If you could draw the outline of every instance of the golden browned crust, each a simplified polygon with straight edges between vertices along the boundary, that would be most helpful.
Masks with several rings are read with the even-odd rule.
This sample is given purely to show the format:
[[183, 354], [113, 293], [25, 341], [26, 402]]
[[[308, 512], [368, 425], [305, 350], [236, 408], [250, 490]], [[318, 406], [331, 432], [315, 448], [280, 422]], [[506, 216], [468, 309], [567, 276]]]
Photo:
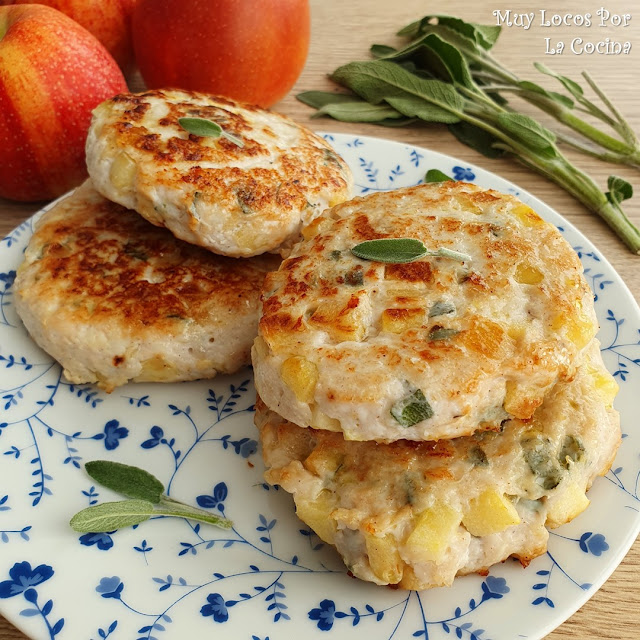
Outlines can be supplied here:
[[[87, 144], [88, 170], [98, 190], [107, 197], [137, 211], [154, 224], [168, 227], [179, 237], [224, 255], [247, 256], [274, 249], [297, 234], [302, 222], [309, 222], [326, 207], [346, 199], [350, 194], [352, 178], [348, 167], [323, 139], [284, 116], [266, 111], [256, 106], [200, 93], [172, 90], [152, 90], [136, 94], [123, 94], [106, 101], [96, 109]], [[216, 138], [196, 136], [185, 131], [178, 122], [181, 117], [201, 118], [213, 121], [242, 142], [241, 147], [223, 136]], [[132, 165], [127, 180], [114, 183], [111, 171], [122, 153]]]
[[[266, 403], [300, 426], [312, 426], [315, 409], [339, 421], [348, 438], [385, 440], [443, 438], [469, 434], [481, 425], [493, 429], [506, 417], [530, 418], [556, 380], [572, 378], [578, 358], [597, 330], [592, 296], [576, 254], [555, 228], [512, 196], [466, 184], [449, 182], [438, 185], [425, 185], [357, 198], [334, 207], [312, 223], [304, 240], [265, 282], [259, 334], [265, 348], [255, 350], [256, 384]], [[351, 253], [352, 246], [370, 239], [416, 237], [430, 250], [444, 248], [468, 254], [467, 260], [428, 256], [404, 265], [361, 260]], [[309, 359], [319, 370], [313, 398], [306, 406], [285, 388], [266, 381], [278, 376], [283, 362], [293, 355]], [[415, 428], [395, 426], [388, 409], [408, 388], [421, 389], [434, 408], [434, 416]], [[358, 416], [372, 393], [377, 392], [382, 414], [363, 424]], [[349, 375], [357, 369], [362, 377]]]
[[131, 379], [167, 381], [212, 376], [218, 371], [232, 371], [249, 363], [249, 349], [257, 329], [259, 291], [266, 272], [279, 264], [279, 258], [270, 255], [249, 259], [234, 259], [216, 255], [178, 240], [167, 230], [153, 226], [137, 214], [103, 198], [87, 182], [42, 217], [30, 242], [15, 283], [17, 309], [33, 337], [64, 366], [69, 377], [76, 382], [98, 382], [108, 390]]
[[[124, 326], [139, 328], [152, 324], [159, 330], [169, 330], [176, 322], [188, 318], [195, 322], [209, 322], [213, 300], [230, 315], [244, 313], [250, 300], [254, 300], [267, 271], [279, 264], [277, 256], [266, 256], [249, 261], [223, 257], [179, 241], [168, 231], [151, 225], [137, 214], [101, 197], [90, 212], [84, 206], [77, 208], [71, 202], [52, 216], [47, 216], [34, 235], [33, 246], [40, 247], [38, 262], [38, 280], [29, 291], [29, 296], [49, 296], [52, 289], [62, 289], [70, 307], [69, 318], [81, 322], [118, 316]], [[83, 301], [78, 307], [74, 301]]]

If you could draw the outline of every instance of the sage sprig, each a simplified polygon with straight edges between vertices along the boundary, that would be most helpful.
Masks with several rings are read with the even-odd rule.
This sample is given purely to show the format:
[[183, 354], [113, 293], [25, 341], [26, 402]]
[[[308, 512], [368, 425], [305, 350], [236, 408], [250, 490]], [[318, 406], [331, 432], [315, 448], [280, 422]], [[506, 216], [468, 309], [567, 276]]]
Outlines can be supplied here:
[[[300, 100], [322, 110], [322, 115], [341, 116], [340, 112], [332, 110], [333, 96], [344, 105], [352, 98], [348, 116], [351, 123], [357, 119], [357, 107], [368, 105], [384, 108], [384, 117], [376, 124], [409, 124], [417, 119], [445, 124], [460, 141], [489, 157], [511, 154], [526, 166], [533, 169], [560, 185], [589, 209], [601, 216], [634, 253], [640, 254], [640, 232], [623, 211], [622, 202], [632, 194], [632, 186], [621, 178], [609, 178], [609, 191], [605, 193], [593, 179], [569, 161], [558, 148], [558, 143], [566, 140], [529, 116], [516, 112], [507, 104], [504, 87], [516, 87], [519, 95], [553, 108], [565, 125], [570, 120], [579, 128], [592, 134], [592, 140], [605, 148], [601, 159], [621, 161], [625, 155], [630, 164], [640, 166], [640, 148], [634, 133], [613, 105], [587, 75], [586, 80], [605, 104], [609, 114], [584, 97], [584, 91], [572, 80], [559, 76], [560, 85], [571, 95], [547, 91], [530, 82], [524, 83], [498, 64], [489, 52], [500, 32], [499, 28], [473, 24], [450, 16], [428, 16], [402, 29], [400, 34], [414, 39], [400, 50], [378, 45], [371, 52], [380, 59], [346, 64], [335, 70], [331, 77], [337, 83], [350, 90], [353, 94], [316, 92], [298, 95]], [[600, 117], [621, 136], [620, 140], [579, 123], [575, 112], [585, 111]], [[371, 111], [367, 111], [360, 121], [372, 122]]]
[[[581, 75], [602, 104], [601, 108], [586, 96], [585, 89], [576, 81], [556, 73], [543, 64], [533, 63], [536, 70], [557, 80], [564, 92], [551, 91], [530, 80], [522, 80], [497, 60], [490, 52], [499, 37], [501, 27], [467, 23], [451, 16], [429, 15], [405, 27], [398, 34], [412, 39], [408, 45], [400, 49], [372, 47], [372, 54], [389, 60], [415, 63], [417, 68], [447, 82], [459, 83], [478, 94], [488, 96], [506, 108], [512, 95], [516, 95], [550, 115], [596, 147], [590, 147], [574, 138], [559, 134], [559, 139], [590, 155], [594, 155], [606, 161], [624, 164], [640, 168], [640, 142], [624, 118], [586, 71]], [[610, 129], [613, 136], [587, 122], [580, 114], [587, 114], [599, 120]]]
[[232, 521], [175, 500], [164, 494], [164, 486], [155, 476], [140, 468], [115, 462], [99, 460], [88, 462], [85, 466], [88, 475], [98, 483], [129, 499], [121, 501], [104, 503], [86, 508], [73, 516], [69, 524], [75, 531], [85, 533], [96, 533], [113, 531], [122, 528], [139, 524], [154, 516], [166, 516], [186, 518], [227, 529], [232, 527]]
[[350, 250], [354, 255], [362, 259], [386, 263], [399, 264], [412, 262], [426, 256], [444, 257], [464, 262], [472, 260], [469, 255], [446, 248], [439, 248], [435, 250], [428, 250], [420, 240], [413, 238], [385, 238], [366, 241], [358, 244]]
[[239, 147], [244, 147], [244, 142], [236, 136], [227, 132], [217, 123], [208, 119], [192, 117], [183, 117], [178, 119], [178, 124], [189, 133], [201, 137], [210, 137], [217, 138], [222, 136]]

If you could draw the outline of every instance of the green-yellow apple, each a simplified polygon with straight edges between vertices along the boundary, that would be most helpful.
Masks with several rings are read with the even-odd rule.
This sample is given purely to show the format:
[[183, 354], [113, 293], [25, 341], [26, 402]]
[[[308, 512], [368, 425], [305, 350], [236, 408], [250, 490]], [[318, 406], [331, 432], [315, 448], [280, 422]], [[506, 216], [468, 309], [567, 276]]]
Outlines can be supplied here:
[[131, 20], [133, 8], [136, 0], [0, 0], [0, 5], [23, 4], [29, 4], [33, 3], [46, 5], [62, 12], [80, 24], [97, 38], [111, 54], [125, 73], [132, 70], [134, 61], [133, 48], [131, 36]]
[[139, 0], [134, 8], [132, 30], [136, 61], [146, 85], [152, 89], [168, 86], [213, 93], [258, 104], [264, 107], [270, 106], [286, 95], [297, 79], [306, 61], [310, 32], [309, 0], [168, 0]]
[[45, 200], [58, 196], [81, 182], [86, 175], [84, 147], [92, 110], [102, 101], [127, 90], [126, 82], [116, 62], [97, 39], [77, 23], [58, 11], [45, 6], [32, 4], [0, 7], [0, 196], [21, 201]]

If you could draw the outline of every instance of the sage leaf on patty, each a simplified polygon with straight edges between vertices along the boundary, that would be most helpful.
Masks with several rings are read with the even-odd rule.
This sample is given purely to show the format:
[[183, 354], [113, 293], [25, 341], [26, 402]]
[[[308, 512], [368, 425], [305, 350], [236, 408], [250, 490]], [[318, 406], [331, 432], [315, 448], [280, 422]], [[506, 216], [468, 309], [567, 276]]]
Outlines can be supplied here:
[[394, 263], [398, 264], [411, 262], [427, 255], [427, 249], [420, 240], [412, 238], [390, 238], [366, 241], [354, 246], [351, 250], [354, 255], [362, 259], [388, 263]]
[[441, 248], [434, 250], [428, 250], [420, 240], [413, 238], [386, 238], [366, 241], [354, 246], [351, 250], [354, 255], [362, 259], [386, 263], [398, 264], [409, 263], [426, 256], [443, 257], [463, 261], [470, 261], [471, 257], [466, 254], [445, 248]]
[[236, 136], [227, 132], [217, 123], [204, 118], [188, 117], [183, 117], [178, 119], [178, 124], [186, 131], [191, 134], [202, 137], [212, 137], [214, 138], [223, 137], [240, 147], [244, 147], [244, 142]]

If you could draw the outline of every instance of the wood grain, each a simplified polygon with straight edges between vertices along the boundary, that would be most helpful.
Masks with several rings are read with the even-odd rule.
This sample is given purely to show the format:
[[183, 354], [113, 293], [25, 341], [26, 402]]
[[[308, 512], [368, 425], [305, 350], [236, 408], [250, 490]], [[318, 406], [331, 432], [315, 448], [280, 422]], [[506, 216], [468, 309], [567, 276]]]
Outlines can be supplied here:
[[[366, 125], [311, 119], [311, 110], [294, 99], [298, 91], [333, 88], [326, 76], [336, 67], [352, 60], [368, 58], [368, 46], [373, 42], [393, 44], [396, 30], [437, 6], [420, 0], [405, 0], [393, 3], [380, 0], [312, 0], [312, 42], [306, 67], [291, 94], [273, 108], [316, 130], [333, 131], [376, 136], [418, 145], [454, 156], [465, 162], [475, 163], [509, 180], [540, 198], [577, 226], [610, 262], [628, 286], [636, 300], [640, 300], [640, 257], [632, 256], [602, 222], [558, 187], [510, 160], [487, 160], [455, 140], [443, 127], [427, 125], [403, 129], [390, 129]], [[640, 6], [621, 0], [599, 1], [565, 0], [560, 11], [557, 3], [533, 4], [519, 0], [507, 3], [499, 2], [450, 0], [445, 7], [446, 13], [485, 24], [495, 24], [493, 10], [509, 8], [516, 12], [536, 12], [534, 24], [529, 30], [513, 27], [504, 29], [494, 54], [522, 78], [534, 79], [548, 88], [555, 88], [552, 80], [539, 77], [531, 65], [535, 59], [559, 72], [577, 79], [585, 68], [619, 107], [636, 131], [640, 131], [640, 102], [637, 98], [640, 81]], [[637, 640], [640, 621], [640, 541], [636, 541], [629, 553], [605, 585], [572, 617], [548, 636], [549, 640], [594, 640], [598, 639]], [[636, 10], [628, 27], [604, 28], [594, 25], [589, 28], [567, 27], [545, 28], [540, 25], [539, 9], [546, 8], [551, 13], [595, 13], [602, 4], [613, 13], [632, 13]], [[546, 37], [568, 41], [576, 37], [594, 41], [606, 39], [631, 41], [634, 47], [629, 55], [576, 55], [569, 52], [553, 56], [544, 54]], [[607, 165], [594, 159], [566, 152], [576, 163], [604, 185], [609, 174], [614, 173], [627, 179], [640, 192], [639, 172], [632, 169]], [[19, 204], [0, 200], [0, 238], [40, 208], [41, 204]], [[0, 616], [0, 639], [5, 640], [25, 640], [25, 636]], [[640, 194], [625, 209], [636, 225], [640, 225]], [[143, 87], [140, 77], [133, 76], [129, 86], [135, 90]], [[3, 546], [0, 550], [5, 555], [10, 547]]]

